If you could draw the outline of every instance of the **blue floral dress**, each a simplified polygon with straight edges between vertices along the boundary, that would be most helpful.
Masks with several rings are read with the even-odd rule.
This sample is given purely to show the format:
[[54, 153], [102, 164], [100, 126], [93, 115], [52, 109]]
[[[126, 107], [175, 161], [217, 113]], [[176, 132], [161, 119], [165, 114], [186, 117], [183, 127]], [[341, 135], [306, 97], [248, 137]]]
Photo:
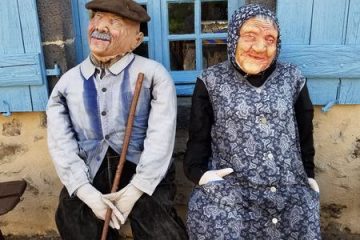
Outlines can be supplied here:
[[[191, 195], [188, 207], [187, 227], [190, 239], [247, 239], [303, 239], [309, 240], [320, 239], [319, 202], [319, 194], [310, 188], [301, 158], [298, 130], [294, 110], [294, 104], [301, 90], [305, 84], [305, 79], [297, 68], [291, 64], [277, 63], [274, 71], [260, 87], [253, 87], [234, 67], [234, 54], [238, 37], [237, 30], [246, 19], [261, 14], [276, 19], [270, 12], [256, 5], [249, 5], [238, 10], [233, 16], [232, 20], [229, 24], [228, 47], [229, 61], [214, 66], [204, 71], [200, 77], [207, 89], [213, 110], [214, 120], [211, 130], [211, 146], [210, 169], [233, 168], [235, 172], [221, 181], [210, 182], [204, 185], [195, 187]], [[278, 51], [280, 47], [280, 41], [278, 41]]]

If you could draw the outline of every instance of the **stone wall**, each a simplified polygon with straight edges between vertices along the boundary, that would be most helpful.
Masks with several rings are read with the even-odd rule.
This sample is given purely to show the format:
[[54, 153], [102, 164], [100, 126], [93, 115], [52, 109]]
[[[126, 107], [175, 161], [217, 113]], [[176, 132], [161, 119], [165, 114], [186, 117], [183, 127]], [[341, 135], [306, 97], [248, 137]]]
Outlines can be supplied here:
[[[58, 64], [62, 72], [63, 73], [76, 65], [75, 34], [73, 30], [71, 0], [37, 0], [38, 13], [41, 33], [42, 44], [44, 55], [46, 68], [50, 69], [54, 68], [54, 64]], [[51, 90], [57, 81], [58, 77], [48, 77], [49, 89]]]
[[47, 234], [51, 233], [56, 234], [54, 219], [54, 215], [59, 191], [61, 185], [58, 179], [47, 150], [46, 126], [45, 113], [15, 113], [8, 117], [0, 116], [0, 126], [2, 130], [0, 137], [0, 177], [1, 181], [10, 181], [14, 180], [25, 179], [28, 185], [21, 201], [14, 210], [8, 213], [0, 218], [0, 227], [4, 234], [24, 235]]
[[322, 113], [318, 107], [315, 113], [314, 126], [314, 132], [316, 152], [316, 177], [320, 186], [320, 191], [322, 226], [324, 233], [327, 237], [333, 234], [343, 234], [341, 239], [347, 239], [346, 236], [351, 236], [351, 232], [359, 234], [356, 239], [360, 239], [360, 154], [360, 123], [358, 119], [360, 115], [360, 105], [342, 105], [336, 106], [327, 113]]

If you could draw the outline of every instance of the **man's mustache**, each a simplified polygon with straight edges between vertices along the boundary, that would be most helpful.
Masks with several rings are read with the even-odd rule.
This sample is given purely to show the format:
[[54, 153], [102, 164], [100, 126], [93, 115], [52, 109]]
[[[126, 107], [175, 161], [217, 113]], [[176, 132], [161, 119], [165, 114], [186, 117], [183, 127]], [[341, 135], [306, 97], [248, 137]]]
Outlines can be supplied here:
[[92, 38], [94, 38], [106, 41], [110, 41], [111, 39], [111, 35], [109, 33], [101, 32], [97, 30], [95, 30], [91, 35]]

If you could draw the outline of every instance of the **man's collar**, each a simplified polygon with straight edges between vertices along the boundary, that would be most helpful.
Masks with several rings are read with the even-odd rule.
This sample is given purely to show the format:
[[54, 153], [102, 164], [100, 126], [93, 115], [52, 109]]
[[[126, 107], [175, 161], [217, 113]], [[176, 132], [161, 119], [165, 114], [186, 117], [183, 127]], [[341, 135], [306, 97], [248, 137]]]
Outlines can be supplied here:
[[95, 67], [92, 63], [89, 56], [80, 64], [80, 71], [84, 78], [87, 80], [95, 73]]
[[[119, 60], [109, 67], [111, 68], [108, 69], [112, 75], [119, 75], [134, 58], [135, 57], [133, 53], [128, 53]], [[95, 66], [91, 61], [89, 56], [81, 63], [80, 68], [81, 73], [86, 80], [87, 80], [94, 75], [96, 68]]]
[[129, 53], [124, 56], [118, 61], [116, 62], [113, 65], [112, 64], [108, 70], [114, 75], [118, 75], [131, 63], [135, 56], [133, 53]]

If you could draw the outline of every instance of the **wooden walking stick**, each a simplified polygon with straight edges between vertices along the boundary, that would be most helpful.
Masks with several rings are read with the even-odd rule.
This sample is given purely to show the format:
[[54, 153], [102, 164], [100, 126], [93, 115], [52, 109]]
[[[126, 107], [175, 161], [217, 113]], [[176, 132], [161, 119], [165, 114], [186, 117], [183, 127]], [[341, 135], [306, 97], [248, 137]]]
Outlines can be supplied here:
[[[142, 83], [144, 78], [144, 74], [139, 72], [138, 76], [131, 105], [124, 137], [122, 150], [121, 153], [114, 180], [111, 191], [111, 193], [113, 193], [117, 191], [119, 185], [122, 172], [126, 160], [126, 156], [128, 147], [130, 140], [135, 114], [137, 104], [141, 89]], [[107, 237], [110, 220], [111, 219], [112, 209], [108, 208], [106, 213], [105, 220], [101, 237], [101, 240], [106, 240]]]

